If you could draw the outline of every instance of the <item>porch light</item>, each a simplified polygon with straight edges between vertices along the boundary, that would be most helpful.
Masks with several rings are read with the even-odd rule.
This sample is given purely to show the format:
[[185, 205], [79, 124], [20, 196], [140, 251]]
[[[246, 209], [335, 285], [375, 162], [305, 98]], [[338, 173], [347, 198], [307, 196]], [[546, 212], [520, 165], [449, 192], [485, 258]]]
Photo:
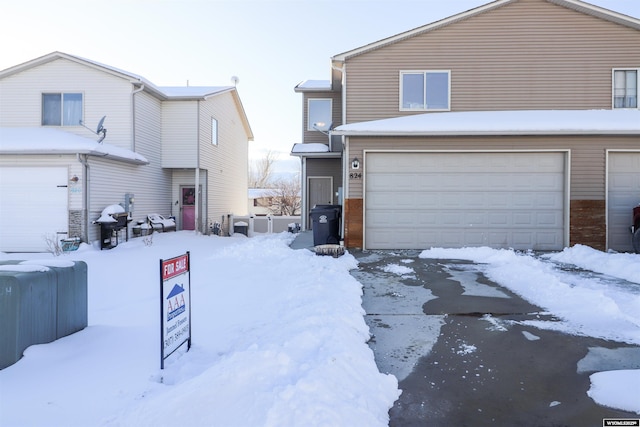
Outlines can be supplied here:
[[354, 169], [359, 169], [360, 165], [360, 162], [358, 158], [356, 157], [354, 157], [351, 163], [351, 168]]

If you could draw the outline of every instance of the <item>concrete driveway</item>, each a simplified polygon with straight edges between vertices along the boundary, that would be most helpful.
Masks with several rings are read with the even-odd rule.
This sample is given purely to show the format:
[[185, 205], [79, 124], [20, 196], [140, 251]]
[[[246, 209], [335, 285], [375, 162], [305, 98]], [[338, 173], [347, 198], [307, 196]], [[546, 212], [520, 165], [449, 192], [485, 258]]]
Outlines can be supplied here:
[[638, 415], [599, 406], [587, 395], [590, 385], [589, 375], [596, 371], [640, 368], [640, 348], [593, 338], [573, 336], [523, 325], [517, 321], [532, 319], [554, 320], [544, 310], [531, 304], [504, 288], [488, 280], [469, 261], [420, 259], [418, 251], [349, 251], [359, 262], [359, 268], [351, 273], [364, 287], [363, 306], [367, 313], [366, 319], [373, 335], [370, 344], [381, 372], [390, 373], [398, 378], [402, 394], [390, 412], [390, 426], [474, 426], [574, 426], [578, 427], [603, 426], [603, 418], [627, 418], [638, 419]]

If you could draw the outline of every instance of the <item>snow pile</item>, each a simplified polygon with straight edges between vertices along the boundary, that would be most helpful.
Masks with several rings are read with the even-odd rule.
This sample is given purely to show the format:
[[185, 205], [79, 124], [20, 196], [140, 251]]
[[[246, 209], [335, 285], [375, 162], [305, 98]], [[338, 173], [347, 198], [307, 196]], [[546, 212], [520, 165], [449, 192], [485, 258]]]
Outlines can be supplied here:
[[[191, 232], [153, 234], [153, 244], [147, 247], [138, 238], [105, 252], [84, 245], [77, 251], [64, 255], [64, 259], [86, 261], [89, 274], [89, 328], [50, 344], [31, 346], [17, 364], [0, 371], [0, 389], [7, 390], [0, 402], [3, 425], [87, 426], [194, 425], [244, 426], [321, 425], [383, 426], [388, 424], [388, 411], [399, 395], [396, 377], [379, 373], [367, 343], [369, 335], [361, 306], [362, 287], [348, 272], [358, 264], [349, 253], [339, 258], [320, 257], [307, 250], [296, 251], [289, 249], [290, 233], [246, 239], [197, 236]], [[160, 371], [159, 260], [171, 258], [189, 250], [191, 254], [192, 322], [192, 349], [188, 352], [179, 351], [165, 361], [165, 369]], [[6, 253], [0, 259], [16, 259]]]
[[415, 270], [412, 268], [396, 264], [387, 264], [386, 266], [382, 267], [382, 270], [388, 273], [396, 274], [401, 276], [414, 274]]

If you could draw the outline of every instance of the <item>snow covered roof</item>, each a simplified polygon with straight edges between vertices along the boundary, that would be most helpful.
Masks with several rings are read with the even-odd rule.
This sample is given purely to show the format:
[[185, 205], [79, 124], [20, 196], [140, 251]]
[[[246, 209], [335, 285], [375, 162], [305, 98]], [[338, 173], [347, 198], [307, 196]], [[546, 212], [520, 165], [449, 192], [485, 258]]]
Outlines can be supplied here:
[[531, 135], [596, 134], [640, 135], [640, 110], [628, 110], [542, 110], [459, 112], [429, 113], [342, 125], [333, 130], [331, 134], [352, 136], [363, 135], [389, 136], [410, 135]]
[[306, 157], [329, 158], [341, 158], [341, 152], [330, 151], [328, 144], [318, 143], [297, 143], [293, 145], [290, 155], [293, 156]]
[[234, 89], [234, 86], [186, 86], [182, 87], [178, 86], [169, 86], [167, 87], [163, 86], [158, 89], [163, 92], [167, 97], [172, 98], [190, 99], [193, 98], [204, 98], [226, 92]]
[[274, 192], [274, 190], [272, 189], [258, 188], [252, 188], [248, 189], [248, 198], [251, 199], [255, 199], [260, 198], [269, 197], [273, 196]]
[[305, 80], [297, 85], [294, 89], [295, 92], [316, 91], [331, 91], [331, 82], [328, 80]]
[[133, 164], [143, 165], [150, 163], [145, 157], [130, 150], [104, 143], [99, 143], [95, 140], [84, 137], [54, 128], [42, 127], [27, 128], [15, 127], [0, 127], [0, 154], [85, 154]]

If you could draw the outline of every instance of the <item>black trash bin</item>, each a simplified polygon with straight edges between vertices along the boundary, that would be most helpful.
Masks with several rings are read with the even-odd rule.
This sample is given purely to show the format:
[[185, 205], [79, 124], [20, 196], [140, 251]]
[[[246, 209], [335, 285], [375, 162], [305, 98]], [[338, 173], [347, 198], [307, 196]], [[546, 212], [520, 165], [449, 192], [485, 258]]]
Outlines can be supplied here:
[[329, 244], [339, 244], [340, 238], [339, 228], [340, 212], [339, 206], [331, 205], [316, 205], [316, 207], [312, 208], [310, 213], [312, 220], [314, 246]]

